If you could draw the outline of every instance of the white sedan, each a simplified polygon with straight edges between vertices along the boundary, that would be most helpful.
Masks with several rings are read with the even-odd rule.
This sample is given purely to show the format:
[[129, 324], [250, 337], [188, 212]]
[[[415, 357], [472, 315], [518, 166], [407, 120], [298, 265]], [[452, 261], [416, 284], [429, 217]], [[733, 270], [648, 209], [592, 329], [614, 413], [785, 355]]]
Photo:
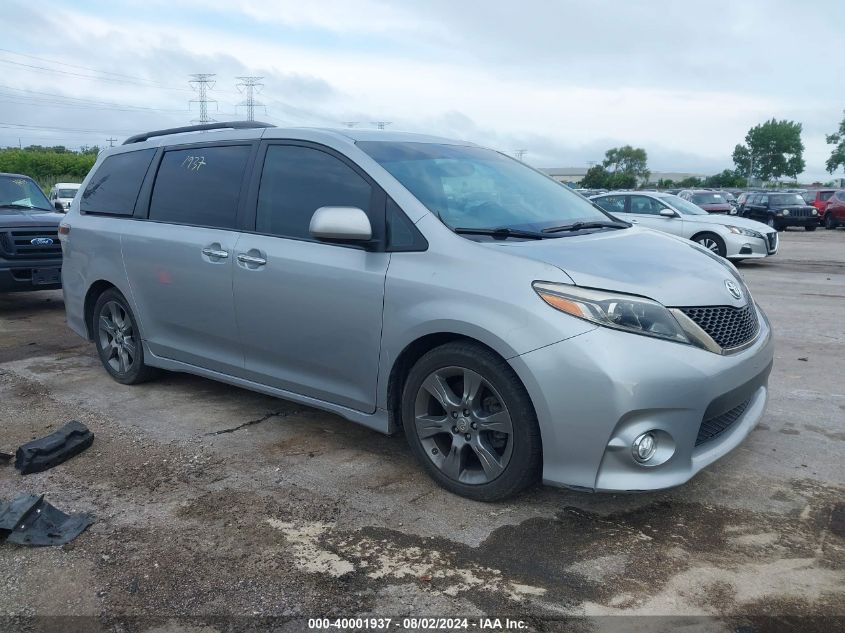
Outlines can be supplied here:
[[736, 262], [744, 259], [761, 258], [776, 254], [778, 247], [778, 234], [776, 230], [756, 221], [730, 215], [711, 214], [694, 204], [671, 194], [655, 192], [614, 192], [590, 197], [592, 201], [606, 211], [636, 225], [669, 233], [695, 241], [715, 253]]

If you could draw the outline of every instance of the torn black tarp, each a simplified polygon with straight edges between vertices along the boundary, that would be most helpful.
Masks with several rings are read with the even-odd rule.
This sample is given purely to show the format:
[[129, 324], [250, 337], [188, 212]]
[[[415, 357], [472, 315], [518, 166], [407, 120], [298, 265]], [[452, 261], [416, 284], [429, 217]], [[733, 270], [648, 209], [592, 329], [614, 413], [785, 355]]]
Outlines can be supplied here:
[[30, 442], [19, 447], [16, 452], [15, 467], [23, 474], [28, 474], [44, 471], [63, 462], [80, 453], [92, 445], [94, 436], [85, 425], [77, 421], [70, 421], [57, 431], [45, 437]]
[[23, 545], [38, 546], [61, 545], [69, 542], [75, 538], [93, 523], [93, 517], [85, 513], [69, 515], [59, 510], [44, 500], [44, 495], [23, 495], [8, 503], [0, 502], [0, 539], [5, 538], [6, 542]]

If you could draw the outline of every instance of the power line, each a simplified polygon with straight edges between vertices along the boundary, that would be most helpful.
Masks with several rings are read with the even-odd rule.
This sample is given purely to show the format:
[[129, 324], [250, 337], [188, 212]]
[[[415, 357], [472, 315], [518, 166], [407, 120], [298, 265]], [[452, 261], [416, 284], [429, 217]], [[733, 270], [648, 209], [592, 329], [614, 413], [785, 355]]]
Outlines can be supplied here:
[[216, 76], [214, 73], [198, 73], [189, 75], [194, 78], [188, 82], [194, 90], [198, 93], [198, 98], [190, 101], [189, 103], [199, 103], [199, 118], [191, 122], [206, 123], [214, 121], [208, 116], [208, 103], [214, 103], [216, 108], [217, 101], [213, 99], [208, 99], [208, 91], [214, 88], [216, 82], [212, 78]]
[[255, 121], [254, 113], [255, 107], [263, 107], [265, 105], [255, 100], [255, 93], [261, 90], [264, 84], [259, 82], [264, 77], [256, 76], [240, 76], [235, 78], [241, 81], [236, 85], [237, 89], [246, 94], [246, 99], [235, 106], [237, 107], [246, 107], [247, 113], [247, 121]]

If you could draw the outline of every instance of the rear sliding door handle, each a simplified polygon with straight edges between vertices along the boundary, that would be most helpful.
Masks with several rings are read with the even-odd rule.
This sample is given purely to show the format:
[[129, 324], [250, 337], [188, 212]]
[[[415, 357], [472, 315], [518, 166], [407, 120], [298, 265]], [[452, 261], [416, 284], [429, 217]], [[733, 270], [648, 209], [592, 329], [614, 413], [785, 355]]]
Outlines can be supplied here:
[[227, 250], [219, 250], [211, 248], [202, 248], [202, 254], [209, 257], [216, 258], [227, 258], [229, 254]]
[[261, 266], [266, 264], [266, 259], [259, 257], [249, 255], [241, 253], [237, 256], [237, 260], [242, 263], [250, 265]]

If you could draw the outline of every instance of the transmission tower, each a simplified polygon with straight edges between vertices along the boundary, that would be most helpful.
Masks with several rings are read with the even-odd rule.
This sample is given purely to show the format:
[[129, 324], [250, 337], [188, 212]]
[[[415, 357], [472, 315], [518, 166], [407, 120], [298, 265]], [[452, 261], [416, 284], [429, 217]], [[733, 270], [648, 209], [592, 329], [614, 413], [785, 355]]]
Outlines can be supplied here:
[[118, 139], [111, 137], [107, 139], [106, 139], [109, 143], [109, 147], [114, 147], [114, 142]]
[[524, 157], [527, 153], [527, 149], [518, 149], [514, 151], [514, 155], [518, 160], [522, 161]]
[[378, 129], [382, 130], [386, 128], [386, 126], [390, 125], [392, 122], [388, 121], [375, 121], [370, 123], [374, 124]]
[[345, 121], [341, 123], [348, 128], [352, 128], [356, 126], [359, 122], [357, 121]]
[[235, 78], [241, 81], [236, 86], [239, 91], [245, 94], [245, 100], [239, 103], [236, 107], [246, 107], [247, 121], [255, 121], [254, 115], [255, 107], [263, 107], [265, 105], [255, 100], [255, 94], [260, 91], [264, 84], [259, 82], [264, 77], [254, 76], [240, 76]]
[[214, 121], [208, 114], [208, 103], [218, 104], [216, 100], [208, 98], [208, 91], [214, 88], [216, 82], [212, 79], [216, 75], [212, 73], [198, 73], [189, 75], [193, 78], [188, 82], [191, 86], [198, 94], [198, 98], [190, 100], [190, 104], [195, 103], [199, 103], [199, 118], [192, 121], [192, 123], [206, 123]]

